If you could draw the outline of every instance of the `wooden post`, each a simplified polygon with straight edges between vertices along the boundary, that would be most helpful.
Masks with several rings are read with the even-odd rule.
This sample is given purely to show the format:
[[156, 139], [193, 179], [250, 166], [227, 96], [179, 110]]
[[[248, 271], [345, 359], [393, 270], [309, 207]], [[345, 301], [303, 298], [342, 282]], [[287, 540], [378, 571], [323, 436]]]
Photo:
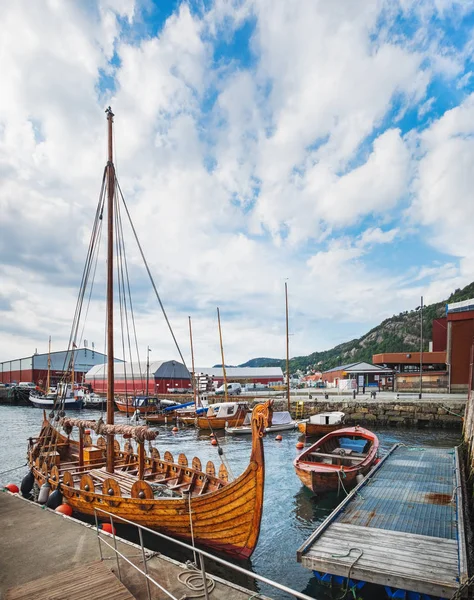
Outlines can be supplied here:
[[79, 427], [79, 467], [82, 467], [84, 464], [84, 429], [83, 427]]
[[290, 384], [289, 361], [289, 322], [288, 299], [287, 284], [285, 281], [285, 293], [286, 315], [286, 361], [287, 383], [287, 407], [289, 413], [291, 409], [291, 397]]
[[145, 461], [145, 453], [144, 442], [139, 442], [138, 445], [138, 478], [139, 480], [143, 480], [144, 475]]
[[196, 383], [195, 368], [194, 357], [193, 344], [192, 331], [191, 322], [191, 318], [192, 317], [188, 316], [189, 323], [190, 343], [191, 348], [192, 370], [192, 379], [191, 379], [193, 391], [194, 406], [196, 411], [198, 407], [197, 404]]
[[222, 338], [221, 326], [220, 319], [220, 314], [219, 309], [217, 306], [218, 325], [219, 329], [220, 345], [222, 362], [223, 376], [224, 386], [225, 402], [228, 402], [227, 377], [226, 374], [225, 363], [224, 352]]

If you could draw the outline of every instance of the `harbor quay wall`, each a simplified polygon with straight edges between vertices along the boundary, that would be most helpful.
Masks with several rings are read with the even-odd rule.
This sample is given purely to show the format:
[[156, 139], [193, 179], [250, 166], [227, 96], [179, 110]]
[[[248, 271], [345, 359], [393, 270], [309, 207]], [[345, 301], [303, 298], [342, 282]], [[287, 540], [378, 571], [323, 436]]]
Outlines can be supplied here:
[[[404, 401], [395, 400], [391, 402], [341, 400], [337, 401], [313, 400], [305, 400], [303, 404], [303, 419], [315, 414], [328, 411], [341, 411], [345, 413], [345, 425], [358, 425], [369, 427], [374, 425], [417, 428], [421, 427], [462, 429], [463, 419], [466, 402], [449, 400], [442, 403], [438, 402], [418, 400]], [[287, 401], [277, 399], [274, 404], [274, 411], [287, 410]], [[291, 412], [294, 418], [297, 413], [297, 401], [291, 401]]]

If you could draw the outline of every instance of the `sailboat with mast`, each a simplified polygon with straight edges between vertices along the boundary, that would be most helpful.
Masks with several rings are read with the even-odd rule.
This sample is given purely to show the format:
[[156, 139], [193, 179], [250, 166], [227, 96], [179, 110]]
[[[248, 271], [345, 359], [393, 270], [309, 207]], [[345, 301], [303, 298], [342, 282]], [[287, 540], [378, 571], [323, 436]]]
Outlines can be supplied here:
[[[286, 365], [287, 383], [286, 387], [287, 397], [287, 411], [274, 412], [272, 418], [272, 425], [266, 429], [265, 433], [278, 433], [284, 431], [290, 431], [296, 429], [298, 425], [297, 421], [293, 420], [290, 412], [291, 408], [290, 382], [289, 371], [289, 322], [288, 299], [288, 293], [287, 284], [285, 281], [285, 295], [286, 317]], [[228, 434], [235, 435], [244, 435], [252, 433], [251, 422], [251, 416], [248, 414], [242, 425], [236, 426], [226, 425], [225, 429]]]
[[[113, 129], [114, 115], [110, 107], [106, 110], [108, 127], [108, 156], [93, 232], [96, 236], [106, 206], [107, 242], [107, 401], [106, 422], [74, 418], [66, 415], [64, 397], [59, 395], [50, 414], [44, 412], [43, 423], [38, 437], [29, 439], [28, 460], [30, 471], [22, 483], [22, 492], [28, 494], [33, 484], [60, 491], [65, 502], [79, 514], [93, 516], [98, 508], [143, 525], [239, 558], [248, 558], [255, 548], [259, 535], [263, 504], [264, 476], [264, 454], [262, 437], [272, 418], [272, 405], [270, 401], [254, 409], [252, 417], [253, 438], [249, 464], [240, 476], [232, 481], [224, 462], [217, 468], [211, 460], [203, 467], [198, 457], [189, 460], [183, 452], [175, 459], [168, 450], [161, 455], [153, 444], [158, 432], [143, 426], [114, 424], [114, 231], [121, 230], [119, 204], [120, 198], [128, 216], [128, 211], [116, 177], [113, 159]], [[92, 238], [86, 262], [85, 275], [90, 271], [96, 238]], [[72, 349], [78, 329], [78, 322], [75, 318], [70, 342]], [[148, 273], [151, 277], [140, 245], [136, 237]], [[80, 291], [85, 291], [83, 275]]]
[[69, 362], [71, 365], [71, 381], [62, 381], [57, 388], [53, 391], [50, 386], [51, 378], [51, 337], [50, 335], [48, 346], [47, 373], [46, 384], [43, 392], [36, 390], [30, 392], [29, 397], [30, 402], [37, 408], [53, 408], [57, 400], [58, 394], [64, 397], [64, 403], [65, 409], [72, 410], [79, 410], [83, 408], [84, 392], [83, 388], [76, 388], [74, 381], [74, 350], [70, 353]]

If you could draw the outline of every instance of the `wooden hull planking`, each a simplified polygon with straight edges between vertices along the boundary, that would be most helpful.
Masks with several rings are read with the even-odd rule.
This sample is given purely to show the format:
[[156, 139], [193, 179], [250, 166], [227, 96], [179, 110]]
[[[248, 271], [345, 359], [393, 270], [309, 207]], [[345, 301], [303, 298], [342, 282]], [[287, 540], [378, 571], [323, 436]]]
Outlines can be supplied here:
[[298, 428], [301, 433], [307, 436], [325, 435], [330, 432], [335, 431], [343, 426], [341, 423], [332, 425], [320, 424], [315, 424], [307, 422], [302, 422], [298, 424]]
[[355, 470], [345, 470], [340, 467], [324, 470], [310, 470], [298, 467], [295, 467], [295, 471], [301, 482], [315, 494], [339, 490], [344, 486], [347, 490], [353, 488], [357, 483], [357, 474], [365, 475], [372, 467], [370, 464], [369, 466]]
[[115, 400], [115, 404], [118, 410], [125, 413], [130, 414], [134, 414], [138, 410], [140, 414], [151, 414], [157, 411], [156, 406], [144, 406], [136, 407], [129, 403], [122, 402]]
[[196, 417], [195, 422], [198, 428], [208, 430], [221, 430], [225, 429], [226, 425], [229, 427], [237, 427], [243, 424], [245, 419], [246, 413], [241, 414], [230, 418]]

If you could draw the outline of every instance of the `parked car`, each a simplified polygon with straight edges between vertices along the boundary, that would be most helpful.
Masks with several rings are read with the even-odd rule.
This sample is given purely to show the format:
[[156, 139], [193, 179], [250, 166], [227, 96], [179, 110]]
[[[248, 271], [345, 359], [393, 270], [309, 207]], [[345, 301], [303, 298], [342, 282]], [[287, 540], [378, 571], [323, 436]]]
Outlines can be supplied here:
[[[227, 393], [229, 396], [233, 395], [237, 395], [241, 394], [242, 388], [241, 384], [239, 383], [228, 383], [227, 386]], [[225, 393], [225, 386], [224, 384], [217, 388], [215, 394], [218, 395], [224, 395]]]

